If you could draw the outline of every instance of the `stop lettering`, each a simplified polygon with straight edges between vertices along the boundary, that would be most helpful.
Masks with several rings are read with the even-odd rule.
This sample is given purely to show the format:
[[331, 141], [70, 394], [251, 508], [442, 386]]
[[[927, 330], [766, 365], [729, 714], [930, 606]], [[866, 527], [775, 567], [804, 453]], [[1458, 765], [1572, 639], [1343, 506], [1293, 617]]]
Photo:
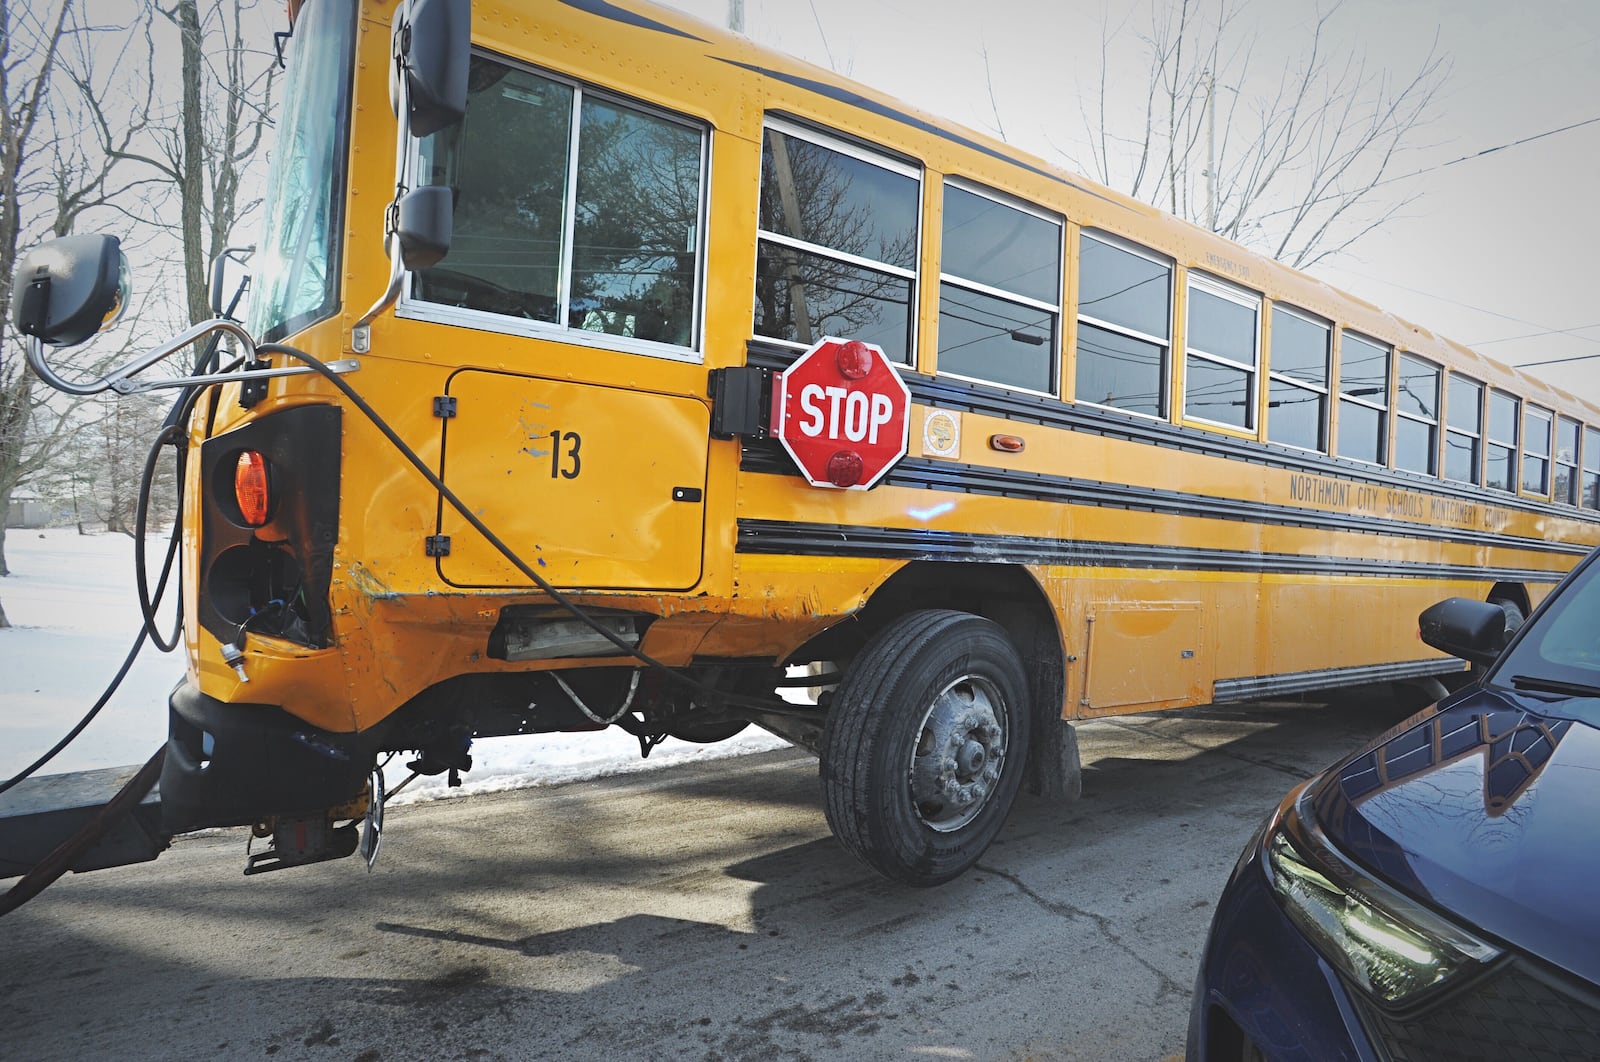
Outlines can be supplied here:
[[812, 485], [862, 490], [871, 488], [908, 450], [910, 392], [880, 348], [871, 344], [830, 338], [819, 341], [784, 372], [774, 377], [772, 430]]

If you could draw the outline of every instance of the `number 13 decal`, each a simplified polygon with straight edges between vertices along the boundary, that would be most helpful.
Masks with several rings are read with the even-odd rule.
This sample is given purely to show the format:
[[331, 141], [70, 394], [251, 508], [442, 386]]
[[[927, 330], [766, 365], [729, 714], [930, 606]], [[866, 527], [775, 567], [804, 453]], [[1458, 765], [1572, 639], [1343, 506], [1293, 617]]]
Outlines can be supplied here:
[[579, 453], [581, 446], [581, 436], [575, 432], [564, 432], [558, 429], [551, 432], [553, 442], [552, 451], [551, 478], [577, 479], [581, 470], [581, 460]]

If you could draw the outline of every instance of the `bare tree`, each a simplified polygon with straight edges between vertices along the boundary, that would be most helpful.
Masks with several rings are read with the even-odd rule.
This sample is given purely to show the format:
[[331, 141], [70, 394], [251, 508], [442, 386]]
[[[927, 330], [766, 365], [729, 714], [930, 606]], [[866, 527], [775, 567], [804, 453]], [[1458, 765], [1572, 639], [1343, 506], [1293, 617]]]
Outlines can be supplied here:
[[1088, 136], [1087, 158], [1062, 151], [1071, 164], [1096, 179], [1296, 267], [1305, 268], [1342, 251], [1401, 210], [1416, 197], [1378, 194], [1429, 119], [1451, 64], [1434, 47], [1405, 75], [1370, 69], [1361, 53], [1331, 54], [1329, 25], [1339, 6], [1337, 2], [1318, 14], [1303, 48], [1293, 51], [1276, 71], [1258, 76], [1256, 36], [1238, 30], [1244, 0], [1178, 0], [1153, 7], [1150, 29], [1137, 35], [1147, 61], [1146, 92], [1130, 114], [1118, 108], [1111, 89], [1113, 32], [1103, 35], [1099, 81], [1080, 105]]
[[[84, 144], [75, 132], [77, 102], [71, 81], [103, 95], [112, 73], [90, 76], [91, 64], [108, 73], [121, 66], [116, 43], [107, 43], [96, 64], [87, 61], [95, 41], [115, 41], [107, 25], [87, 25], [70, 0], [58, 4], [20, 5], [0, 0], [0, 577], [7, 574], [4, 525], [13, 490], [39, 471], [60, 451], [70, 432], [66, 408], [25, 369], [22, 344], [11, 328], [12, 285], [20, 254], [40, 239], [67, 234], [85, 216], [121, 199], [135, 182], [122, 182], [115, 160]], [[126, 123], [121, 144], [138, 135], [137, 123]], [[9, 625], [0, 608], [0, 628]]]
[[[251, 47], [258, 0], [175, 0], [169, 8], [154, 0], [148, 10], [158, 17], [144, 23], [146, 54], [155, 56], [162, 22], [174, 30], [181, 55], [180, 97], [154, 103], [166, 120], [147, 119], [144, 124], [161, 132], [136, 143], [121, 134], [116, 117], [102, 104], [91, 104], [90, 116], [104, 152], [113, 159], [141, 164], [163, 190], [145, 202], [138, 220], [173, 236], [180, 246], [186, 323], [209, 318], [208, 265], [228, 245], [232, 230], [260, 204], [249, 196], [247, 178], [267, 136], [277, 69], [270, 50]], [[177, 200], [177, 221], [171, 220], [171, 202]]]
[[[84, 431], [77, 433], [76, 455], [83, 481], [73, 485], [84, 491], [78, 500], [107, 531], [134, 536], [137, 525], [141, 482], [145, 458], [166, 414], [166, 402], [155, 394], [101, 397], [97, 402], [102, 412]], [[153, 512], [170, 512], [176, 499], [171, 467], [158, 465], [151, 490], [150, 507]]]

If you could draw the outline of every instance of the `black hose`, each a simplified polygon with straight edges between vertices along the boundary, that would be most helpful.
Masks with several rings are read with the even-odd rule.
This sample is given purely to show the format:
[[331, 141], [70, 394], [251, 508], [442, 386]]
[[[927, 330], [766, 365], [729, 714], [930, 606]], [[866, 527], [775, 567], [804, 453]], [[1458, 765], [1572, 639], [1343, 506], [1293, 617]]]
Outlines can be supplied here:
[[181, 642], [183, 621], [181, 594], [174, 621], [174, 627], [170, 639], [163, 639], [157, 627], [156, 612], [165, 593], [168, 579], [174, 569], [174, 562], [181, 537], [181, 522], [184, 464], [181, 446], [177, 449], [178, 516], [174, 521], [162, 569], [153, 599], [149, 593], [145, 555], [145, 540], [150, 496], [162, 447], [169, 442], [179, 443], [185, 435], [181, 427], [169, 426], [161, 429], [147, 456], [143, 469], [135, 514], [135, 572], [138, 601], [145, 630], [154, 646], [162, 653], [171, 653]]
[[[181, 594], [172, 639], [164, 640], [156, 625], [156, 612], [165, 594], [181, 539], [181, 520], [175, 520], [153, 599], [149, 593], [144, 549], [150, 496], [155, 468], [162, 446], [182, 439], [181, 421], [186, 420], [204, 385], [187, 388], [178, 398], [146, 456], [136, 503], [134, 544], [136, 583], [141, 614], [141, 629], [123, 662], [98, 699], [62, 739], [34, 762], [0, 784], [1, 795], [38, 771], [68, 746], [104, 708], [124, 680], [147, 638], [163, 653], [170, 652], [181, 642], [182, 618]], [[178, 451], [178, 512], [182, 511], [183, 457], [181, 447]], [[202, 363], [210, 358], [208, 353], [201, 356]]]
[[0, 793], [4, 793], [34, 773], [58, 754], [81, 733], [102, 709], [119, 686], [132, 666], [148, 635], [148, 631], [142, 626], [139, 634], [116, 674], [100, 697], [71, 730], [53, 747], [30, 765], [14, 776], [0, 783]]

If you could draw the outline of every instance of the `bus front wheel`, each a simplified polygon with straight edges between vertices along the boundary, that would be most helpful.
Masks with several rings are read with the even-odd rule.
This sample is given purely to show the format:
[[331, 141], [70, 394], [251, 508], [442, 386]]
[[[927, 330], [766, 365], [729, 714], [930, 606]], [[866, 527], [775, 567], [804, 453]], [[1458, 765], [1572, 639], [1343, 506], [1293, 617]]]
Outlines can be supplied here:
[[937, 885], [954, 878], [975, 864], [999, 831], [1017, 794], [1024, 770], [1029, 733], [1028, 689], [1023, 661], [1003, 629], [987, 619], [954, 610], [924, 610], [900, 616], [867, 643], [841, 681], [831, 704], [820, 753], [826, 815], [834, 834], [851, 852], [885, 876], [916, 886]]

